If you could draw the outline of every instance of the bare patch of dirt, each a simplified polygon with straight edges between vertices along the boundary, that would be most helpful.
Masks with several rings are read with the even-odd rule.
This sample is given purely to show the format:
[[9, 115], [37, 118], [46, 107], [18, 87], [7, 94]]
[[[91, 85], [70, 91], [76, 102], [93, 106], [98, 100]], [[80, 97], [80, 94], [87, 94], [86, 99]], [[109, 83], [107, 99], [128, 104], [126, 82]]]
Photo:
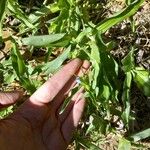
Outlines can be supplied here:
[[[150, 21], [149, 23], [150, 17], [150, 2], [148, 1], [146, 2], [145, 2], [141, 8], [134, 17], [135, 23], [135, 32], [133, 33], [131, 29], [131, 25], [129, 20], [124, 21], [110, 29], [106, 34], [107, 37], [116, 42], [116, 46], [111, 52], [116, 59], [121, 60], [130, 50], [131, 46], [134, 46], [136, 51], [135, 52], [135, 56], [136, 64], [140, 66], [142, 66], [147, 69], [150, 69]], [[111, 4], [110, 11], [113, 12], [116, 10], [117, 11], [124, 7], [124, 2], [123, 5], [121, 0], [121, 2], [114, 1], [114, 4]], [[121, 7], [120, 3], [121, 5], [122, 3], [122, 7]]]

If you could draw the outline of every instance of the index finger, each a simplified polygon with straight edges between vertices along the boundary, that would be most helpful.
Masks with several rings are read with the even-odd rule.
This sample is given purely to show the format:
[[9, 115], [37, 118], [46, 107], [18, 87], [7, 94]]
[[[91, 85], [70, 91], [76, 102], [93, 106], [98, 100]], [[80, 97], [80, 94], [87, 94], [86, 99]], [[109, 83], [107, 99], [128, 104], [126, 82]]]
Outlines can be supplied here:
[[66, 65], [58, 72], [51, 78], [40, 87], [28, 100], [34, 104], [39, 105], [49, 103], [59, 92], [65, 85], [70, 79], [79, 69], [81, 66], [83, 62], [79, 59], [74, 59]]

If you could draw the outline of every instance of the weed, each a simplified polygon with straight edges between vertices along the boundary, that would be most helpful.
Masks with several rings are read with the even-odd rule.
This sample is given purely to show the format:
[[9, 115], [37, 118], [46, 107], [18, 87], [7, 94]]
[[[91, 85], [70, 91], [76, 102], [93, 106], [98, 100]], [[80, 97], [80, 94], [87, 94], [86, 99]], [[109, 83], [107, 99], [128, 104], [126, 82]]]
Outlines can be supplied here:
[[[95, 0], [90, 1], [70, 0], [56, 0], [52, 3], [45, 1], [40, 7], [36, 3], [35, 6], [26, 6], [24, 12], [21, 4], [14, 0], [4, 0], [0, 2], [0, 15], [0, 44], [8, 40], [11, 40], [12, 48], [8, 58], [5, 58], [1, 61], [0, 72], [5, 79], [0, 83], [7, 84], [14, 82], [15, 80], [19, 82], [21, 86], [31, 94], [45, 81], [48, 76], [56, 72], [67, 59], [75, 58], [88, 59], [91, 63], [91, 69], [88, 75], [80, 79], [82, 84], [87, 92], [85, 93], [88, 103], [85, 114], [79, 130], [74, 136], [76, 149], [83, 147], [86, 149], [100, 149], [101, 143], [107, 141], [105, 137], [112, 133], [119, 137], [119, 143], [118, 150], [131, 149], [131, 142], [140, 140], [150, 136], [149, 129], [140, 133], [130, 136], [130, 123], [134, 118], [131, 112], [130, 93], [132, 84], [134, 81], [137, 85], [146, 96], [150, 96], [150, 75], [149, 71], [141, 67], [137, 67], [134, 58], [134, 54], [136, 50], [136, 45], [131, 45], [127, 55], [121, 60], [121, 63], [117, 62], [110, 52], [115, 46], [114, 41], [110, 41], [106, 40], [105, 33], [114, 26], [123, 21], [129, 19], [133, 35], [136, 27], [133, 17], [145, 0], [126, 1], [126, 6], [124, 9], [108, 18], [102, 20], [100, 19], [93, 20], [89, 13], [91, 8], [95, 7], [97, 12], [104, 6]], [[37, 58], [33, 58], [33, 54], [36, 47], [39, 51], [44, 48], [45, 54], [41, 61]], [[4, 40], [2, 37], [2, 27], [8, 30], [14, 29], [9, 38]], [[23, 46], [32, 58], [26, 60], [22, 52]], [[8, 17], [12, 18], [11, 23], [15, 27], [10, 27], [6, 25], [5, 21]], [[37, 77], [41, 76], [42, 73], [45, 78], [37, 81]], [[61, 53], [59, 56], [54, 54], [54, 53], [61, 49]], [[14, 21], [18, 21], [18, 25], [14, 25]], [[120, 77], [123, 73], [123, 79], [121, 82]], [[124, 133], [126, 133], [127, 137], [123, 137]]]

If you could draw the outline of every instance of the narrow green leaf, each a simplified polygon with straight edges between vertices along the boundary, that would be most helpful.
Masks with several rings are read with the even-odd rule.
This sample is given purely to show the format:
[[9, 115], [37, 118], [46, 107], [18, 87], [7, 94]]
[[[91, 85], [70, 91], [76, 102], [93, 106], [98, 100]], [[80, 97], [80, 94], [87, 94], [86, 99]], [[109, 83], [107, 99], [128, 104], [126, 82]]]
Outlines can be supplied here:
[[150, 96], [150, 71], [143, 69], [145, 68], [140, 67], [136, 67], [133, 71], [133, 76], [134, 80], [138, 87], [142, 90], [145, 95], [146, 96]]
[[71, 94], [71, 96], [67, 97], [64, 101], [60, 109], [59, 115], [60, 114], [62, 114], [69, 105], [73, 105], [71, 103], [73, 102], [71, 101], [73, 96], [74, 96], [74, 95], [79, 89], [79, 87], [74, 87], [76, 88], [72, 89]]
[[26, 89], [30, 94], [33, 94], [36, 90], [36, 89], [32, 82], [31, 82], [29, 78], [23, 77], [19, 77], [20, 82], [22, 87]]
[[52, 3], [54, 4], [49, 4], [48, 6], [44, 6], [39, 9], [33, 13], [32, 12], [29, 16], [30, 23], [31, 22], [34, 24], [39, 22], [41, 20], [39, 19], [45, 16], [50, 14], [55, 13], [58, 11], [59, 11], [58, 4], [56, 3]]
[[106, 19], [98, 24], [96, 27], [96, 29], [100, 31], [102, 33], [106, 32], [107, 30], [118, 23], [119, 23], [125, 19], [126, 19], [136, 13], [138, 9], [139, 9], [141, 5], [144, 1], [145, 0], [136, 0], [128, 6], [123, 10], [121, 12], [117, 13], [111, 17], [107, 19]]
[[70, 5], [69, 6], [68, 0], [58, 0], [58, 5], [60, 9], [68, 9]]
[[5, 10], [6, 6], [7, 0], [0, 0], [0, 46], [2, 42], [2, 21]]
[[132, 79], [132, 75], [131, 72], [127, 72], [126, 75], [125, 82], [124, 80], [123, 90], [122, 99], [124, 106], [124, 110], [122, 114], [122, 118], [126, 126], [128, 127], [129, 123], [128, 125], [129, 121], [130, 113], [130, 91]]
[[80, 43], [81, 43], [84, 38], [88, 35], [90, 34], [92, 29], [89, 27], [85, 28], [82, 32], [79, 33], [75, 40], [75, 42], [79, 44]]
[[13, 113], [14, 106], [10, 106], [7, 108], [2, 108], [0, 111], [0, 119], [4, 119], [5, 118], [12, 113]]
[[49, 47], [47, 48], [47, 52], [45, 56], [45, 62], [46, 64], [49, 60], [49, 58], [52, 53], [52, 49], [53, 48]]
[[3, 70], [0, 69], [0, 87], [1, 85], [4, 81], [4, 74]]
[[123, 138], [119, 139], [119, 141], [118, 150], [131, 150], [131, 145], [130, 141], [129, 141], [124, 138]]
[[21, 86], [22, 86], [29, 92], [30, 92], [31, 95], [36, 89], [34, 85], [30, 80], [28, 76], [28, 74], [29, 74], [24, 61], [23, 58], [20, 53], [19, 49], [18, 49], [16, 41], [12, 38], [13, 47], [11, 51], [11, 57], [13, 69], [14, 69], [18, 77], [21, 84]]
[[125, 0], [126, 5], [129, 5], [135, 1], [136, 0]]
[[8, 9], [20, 20], [28, 27], [33, 29], [34, 28], [34, 24], [33, 26], [32, 24], [28, 18], [20, 8], [19, 4], [14, 0], [8, 0]]
[[100, 53], [95, 41], [90, 41], [89, 44], [91, 48], [90, 61], [92, 62], [93, 70], [93, 75], [92, 88], [95, 89], [97, 85], [97, 80], [99, 75], [100, 69]]
[[57, 70], [58, 70], [58, 69], [62, 64], [68, 57], [70, 53], [71, 49], [71, 47], [68, 47], [63, 53], [54, 60], [43, 65], [41, 68], [45, 74], [46, 72], [47, 76], [48, 74], [53, 73]]
[[107, 50], [107, 46], [103, 41], [101, 37], [101, 35], [99, 31], [96, 35], [95, 39], [96, 41], [96, 43], [98, 47], [100, 54], [101, 63], [103, 67], [104, 73], [109, 82], [114, 89], [118, 87], [117, 83], [118, 69], [118, 65], [116, 61], [115, 61], [111, 55]]
[[101, 148], [100, 148], [88, 140], [86, 139], [80, 138], [79, 140], [78, 138], [78, 143], [82, 145], [85, 149], [90, 150], [101, 150]]
[[126, 57], [123, 58], [121, 62], [122, 62], [123, 66], [122, 69], [125, 71], [123, 72], [128, 72], [132, 70], [132, 68], [133, 70], [135, 66], [134, 59], [134, 52], [133, 47], [129, 53], [128, 53]]
[[16, 76], [17, 75], [13, 73], [15, 72], [8, 73], [8, 71], [5, 75], [4, 81], [6, 84], [10, 84], [11, 83], [15, 80]]
[[61, 34], [54, 34], [46, 35], [36, 36], [32, 36], [25, 38], [22, 39], [23, 44], [26, 45], [34, 46], [38, 47], [42, 47], [55, 46], [53, 47], [57, 46], [55, 47], [59, 46], [63, 46], [67, 45], [69, 41], [70, 41], [68, 36], [64, 36], [66, 35], [63, 33], [59, 33]]
[[90, 54], [91, 59], [95, 60], [97, 63], [100, 63], [100, 53], [95, 41], [91, 41], [90, 43], [89, 41], [89, 44], [91, 48], [91, 56]]
[[13, 67], [14, 67], [16, 71], [18, 76], [22, 76], [26, 71], [26, 67], [23, 59], [19, 51], [16, 43], [15, 40], [12, 39], [13, 45], [13, 47], [11, 53], [12, 57], [12, 61]]
[[86, 135], [92, 133], [94, 130], [97, 131], [102, 134], [106, 134], [107, 127], [109, 123], [108, 122], [108, 121], [101, 117], [96, 115], [92, 115], [94, 116], [90, 116], [90, 120], [92, 120], [87, 130], [86, 131]]
[[116, 46], [116, 42], [114, 41], [110, 41], [110, 42], [106, 44], [107, 48], [107, 51], [109, 51], [115, 48]]
[[139, 141], [146, 138], [150, 137], [150, 128], [149, 128], [145, 130], [135, 134], [129, 137], [130, 138], [135, 142]]
[[2, 19], [4, 14], [7, 0], [1, 0], [0, 3], [0, 23]]

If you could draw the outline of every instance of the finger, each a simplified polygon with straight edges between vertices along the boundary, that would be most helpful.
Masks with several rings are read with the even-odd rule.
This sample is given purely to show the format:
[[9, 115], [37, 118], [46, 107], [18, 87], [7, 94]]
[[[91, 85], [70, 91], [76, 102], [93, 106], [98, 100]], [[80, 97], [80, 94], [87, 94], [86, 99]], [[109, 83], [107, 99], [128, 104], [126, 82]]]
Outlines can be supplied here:
[[59, 92], [71, 78], [77, 71], [80, 67], [82, 65], [82, 61], [79, 59], [75, 59], [73, 60], [62, 68], [59, 72], [58, 72], [44, 84], [31, 96], [29, 100], [34, 104], [38, 105], [43, 104], [49, 103]]
[[73, 135], [73, 133], [77, 126], [80, 120], [84, 110], [85, 103], [85, 99], [84, 98], [80, 98], [82, 99], [78, 100], [75, 102], [73, 107], [70, 113], [64, 122], [62, 126], [62, 132], [67, 143], [69, 143]]
[[61, 106], [65, 98], [65, 96], [66, 98], [68, 94], [74, 87], [74, 85], [75, 87], [77, 83], [76, 78], [76, 76], [78, 76], [80, 77], [84, 75], [84, 73], [85, 75], [87, 71], [90, 66], [90, 65], [89, 61], [85, 60], [80, 68], [76, 74], [76, 75], [75, 77], [74, 75], [64, 87], [57, 95], [54, 99], [54, 101], [52, 103], [52, 107], [54, 110], [55, 111]]
[[0, 106], [1, 108], [4, 107], [8, 106], [13, 104], [23, 96], [23, 92], [19, 91], [16, 91], [12, 92], [0, 92]]
[[65, 121], [67, 117], [70, 113], [72, 109], [75, 102], [78, 101], [83, 98], [84, 94], [83, 93], [84, 89], [82, 87], [72, 98], [69, 104], [63, 113], [58, 116], [61, 123], [61, 124]]
[[78, 75], [81, 76], [82, 76], [87, 73], [88, 70], [90, 66], [90, 62], [86, 60], [85, 59], [80, 70], [79, 71]]
[[33, 123], [33, 126], [36, 126], [42, 122], [46, 119], [47, 119], [51, 105], [49, 104], [62, 88], [67, 84], [71, 77], [75, 74], [82, 64], [83, 62], [79, 59], [75, 59], [73, 60], [62, 68], [61, 68], [59, 72], [58, 72], [51, 78], [38, 89], [23, 105], [14, 113], [14, 117], [17, 118], [19, 117], [17, 116], [22, 116]]

